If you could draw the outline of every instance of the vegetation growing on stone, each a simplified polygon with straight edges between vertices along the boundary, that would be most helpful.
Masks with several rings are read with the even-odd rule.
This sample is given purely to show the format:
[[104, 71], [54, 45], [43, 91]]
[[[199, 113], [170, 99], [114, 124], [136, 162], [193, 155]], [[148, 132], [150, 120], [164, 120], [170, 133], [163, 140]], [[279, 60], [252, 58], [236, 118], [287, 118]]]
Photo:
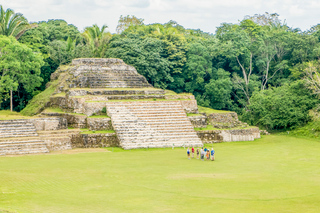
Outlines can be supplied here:
[[[50, 80], [50, 76], [60, 65], [60, 69], [69, 69], [64, 67], [74, 58], [101, 57], [120, 58], [126, 63], [135, 67], [139, 73], [146, 77], [149, 83], [158, 88], [172, 90], [166, 95], [175, 95], [175, 93], [193, 93], [199, 105], [219, 110], [236, 111], [241, 119], [253, 125], [258, 125], [264, 128], [288, 130], [305, 125], [309, 120], [308, 111], [316, 106], [312, 103], [318, 101], [319, 83], [319, 41], [320, 29], [318, 25], [312, 27], [304, 32], [289, 27], [285, 22], [281, 22], [278, 14], [265, 13], [260, 15], [248, 16], [236, 23], [222, 24], [217, 29], [215, 34], [208, 34], [200, 30], [186, 29], [173, 20], [163, 24], [144, 24], [142, 19], [132, 16], [122, 16], [119, 21], [118, 34], [111, 34], [107, 32], [106, 26], [100, 27], [96, 25], [90, 26], [82, 33], [73, 25], [61, 20], [38, 21], [34, 28], [30, 27], [25, 29], [17, 42], [27, 45], [34, 52], [40, 53], [44, 62], [41, 66], [41, 73], [37, 76], [43, 79], [42, 84], [33, 84], [37, 88], [29, 89], [23, 87], [23, 83], [18, 83], [18, 91], [13, 93], [13, 102], [14, 110], [20, 111], [30, 102], [30, 106], [22, 112], [29, 115], [36, 114], [42, 107], [34, 102], [47, 102], [42, 100], [49, 97], [36, 97], [38, 101], [29, 101], [35, 96], [46, 89], [46, 85]], [[265, 101], [271, 93], [277, 97], [290, 85], [294, 85], [297, 81], [301, 81], [302, 87], [306, 88], [303, 93], [306, 98], [294, 107], [286, 106], [289, 110], [278, 118], [276, 110], [260, 110], [264, 107], [255, 107], [262, 104], [278, 103]], [[6, 92], [0, 91], [1, 104], [0, 109], [9, 109], [10, 102]], [[289, 99], [293, 100], [300, 99], [298, 89], [295, 94], [291, 93]], [[297, 110], [299, 115], [296, 119], [292, 117], [291, 110]], [[274, 123], [269, 119], [277, 119]], [[20, 18], [26, 21], [26, 16]], [[54, 96], [62, 96], [62, 93]], [[293, 118], [294, 122], [288, 122]]]

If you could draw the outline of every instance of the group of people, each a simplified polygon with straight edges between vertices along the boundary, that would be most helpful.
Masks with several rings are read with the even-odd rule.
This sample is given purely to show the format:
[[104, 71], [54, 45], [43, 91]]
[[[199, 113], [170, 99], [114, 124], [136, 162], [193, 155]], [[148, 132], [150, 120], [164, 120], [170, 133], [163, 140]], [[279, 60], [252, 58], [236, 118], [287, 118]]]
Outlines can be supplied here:
[[[212, 147], [211, 151], [205, 147], [206, 148], [201, 148], [201, 149], [200, 151], [198, 147], [196, 151], [197, 157], [198, 160], [199, 158], [199, 154], [201, 159], [203, 161], [205, 160], [203, 159], [209, 160], [214, 161], [215, 158], [214, 157], [215, 152], [213, 148]], [[194, 158], [195, 151], [194, 147], [192, 147], [191, 152], [191, 153], [190, 152], [190, 150], [188, 146], [187, 153], [189, 161], [191, 159], [189, 154], [192, 154], [192, 158]]]

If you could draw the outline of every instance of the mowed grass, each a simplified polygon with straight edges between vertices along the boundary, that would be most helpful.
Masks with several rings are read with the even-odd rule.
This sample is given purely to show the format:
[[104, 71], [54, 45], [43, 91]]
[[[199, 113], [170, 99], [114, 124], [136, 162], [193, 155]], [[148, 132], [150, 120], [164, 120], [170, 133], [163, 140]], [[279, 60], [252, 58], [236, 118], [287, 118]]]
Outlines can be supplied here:
[[196, 159], [188, 160], [186, 156], [186, 149], [181, 148], [169, 149], [147, 149], [122, 151], [118, 148], [108, 148], [109, 152], [25, 156], [15, 157], [0, 157], [0, 209], [12, 212], [250, 212], [320, 212], [320, 142], [316, 140], [295, 138], [281, 135], [271, 135], [252, 142], [239, 142], [212, 144], [216, 152], [216, 161], [201, 161]]

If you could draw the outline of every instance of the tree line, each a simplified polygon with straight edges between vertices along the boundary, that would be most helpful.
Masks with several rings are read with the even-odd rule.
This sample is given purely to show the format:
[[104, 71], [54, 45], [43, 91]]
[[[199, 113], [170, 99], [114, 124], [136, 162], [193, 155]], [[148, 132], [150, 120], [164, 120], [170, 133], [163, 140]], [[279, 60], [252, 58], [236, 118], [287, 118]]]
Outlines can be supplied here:
[[[107, 25], [101, 27], [94, 25], [86, 27], [82, 33], [73, 25], [61, 20], [49, 20], [31, 24], [20, 14], [16, 14], [11, 10], [4, 11], [1, 6], [0, 23], [0, 49], [1, 53], [0, 60], [0, 97], [1, 109], [8, 109], [10, 105], [10, 96], [13, 97], [11, 106], [17, 111], [22, 110], [33, 96], [44, 90], [52, 72], [56, 70], [59, 65], [70, 63], [73, 58], [92, 57], [122, 58], [126, 63], [134, 66], [140, 74], [144, 75], [153, 86], [178, 92], [188, 92], [194, 94], [199, 105], [219, 109], [236, 111], [245, 122], [269, 129], [289, 129], [306, 124], [310, 119], [309, 110], [318, 109], [320, 85], [319, 71], [320, 47], [320, 25], [315, 26], [306, 31], [291, 28], [279, 19], [278, 14], [264, 14], [244, 17], [239, 23], [222, 23], [216, 30], [215, 34], [206, 33], [200, 30], [187, 29], [173, 21], [163, 24], [158, 23], [146, 25], [143, 20], [133, 16], [121, 16], [118, 22], [117, 33], [113, 34], [107, 31]], [[24, 23], [15, 33], [6, 28], [9, 24]], [[19, 46], [22, 50], [14, 51]], [[31, 83], [25, 79], [32, 79]]]

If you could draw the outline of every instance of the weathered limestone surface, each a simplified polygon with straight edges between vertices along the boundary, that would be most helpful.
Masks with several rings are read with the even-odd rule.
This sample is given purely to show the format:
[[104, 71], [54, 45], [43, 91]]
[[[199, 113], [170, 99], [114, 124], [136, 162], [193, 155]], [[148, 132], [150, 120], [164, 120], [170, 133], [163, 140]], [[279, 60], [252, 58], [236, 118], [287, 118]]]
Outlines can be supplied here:
[[44, 153], [48, 152], [46, 145], [37, 134], [35, 126], [30, 120], [20, 119], [22, 120], [6, 120], [0, 121], [0, 154], [3, 155], [31, 154]]
[[111, 118], [89, 118], [91, 117], [87, 118], [87, 125], [90, 130], [113, 130], [112, 124], [111, 122]]
[[233, 112], [229, 112], [231, 113], [215, 113], [208, 115], [208, 117], [207, 119], [209, 124], [213, 125], [213, 127], [222, 129], [226, 128], [243, 127], [243, 128], [248, 126], [247, 124], [240, 121], [238, 119], [237, 113]]
[[152, 87], [143, 76], [138, 74], [135, 68], [126, 64], [120, 59], [102, 59], [92, 58], [90, 59], [74, 59], [71, 64], [74, 65], [74, 69], [72, 69], [68, 72], [74, 77], [70, 81], [69, 87], [72, 88], [126, 88]]
[[71, 138], [80, 134], [80, 129], [62, 129], [64, 130], [46, 131], [38, 131], [39, 136], [45, 143], [49, 151], [53, 151], [62, 150], [72, 149], [71, 140]]
[[144, 89], [138, 90], [113, 90], [95, 89], [86, 90], [80, 89], [74, 89], [69, 91], [68, 90], [67, 94], [69, 97], [74, 96], [78, 96], [97, 95], [139, 95], [148, 95], [152, 94], [157, 95], [164, 95], [165, 93], [165, 91], [160, 89], [158, 90], [142, 90]]
[[202, 142], [198, 137], [184, 111], [180, 101], [146, 101], [144, 102], [113, 102], [107, 103], [107, 113], [112, 119], [112, 123], [120, 142], [120, 146], [126, 149], [164, 147], [172, 147], [173, 145], [177, 147], [186, 146], [202, 146]]
[[114, 133], [108, 133], [106, 134], [82, 134], [76, 135], [71, 139], [72, 143], [72, 148], [91, 148], [110, 147], [118, 147], [119, 145], [119, 141], [116, 134]]
[[199, 113], [198, 110], [197, 101], [195, 100], [180, 100], [180, 102], [183, 108], [186, 112], [187, 113], [195, 113], [195, 114]]
[[80, 115], [65, 113], [40, 113], [45, 116], [55, 117], [59, 117], [63, 118], [67, 120], [67, 123], [69, 127], [78, 128], [86, 128], [87, 126], [87, 117], [84, 115]]
[[54, 117], [52, 118], [45, 118], [29, 119], [29, 121], [33, 123], [35, 127], [36, 130], [39, 131], [47, 130], [48, 131], [52, 130], [67, 129], [68, 126], [67, 119], [60, 117]]
[[260, 138], [260, 135], [259, 128], [251, 128], [249, 129], [243, 129], [223, 130], [219, 130], [199, 131], [197, 133], [198, 135], [204, 143], [228, 142], [241, 141], [252, 141], [255, 139]]
[[234, 121], [238, 121], [238, 118], [237, 113], [233, 112], [229, 112], [231, 113], [213, 113], [209, 115], [208, 114], [208, 118], [209, 122], [220, 123], [233, 123]]
[[193, 126], [197, 128], [205, 128], [207, 125], [207, 117], [204, 115], [200, 115], [198, 116], [190, 116], [188, 117]]

